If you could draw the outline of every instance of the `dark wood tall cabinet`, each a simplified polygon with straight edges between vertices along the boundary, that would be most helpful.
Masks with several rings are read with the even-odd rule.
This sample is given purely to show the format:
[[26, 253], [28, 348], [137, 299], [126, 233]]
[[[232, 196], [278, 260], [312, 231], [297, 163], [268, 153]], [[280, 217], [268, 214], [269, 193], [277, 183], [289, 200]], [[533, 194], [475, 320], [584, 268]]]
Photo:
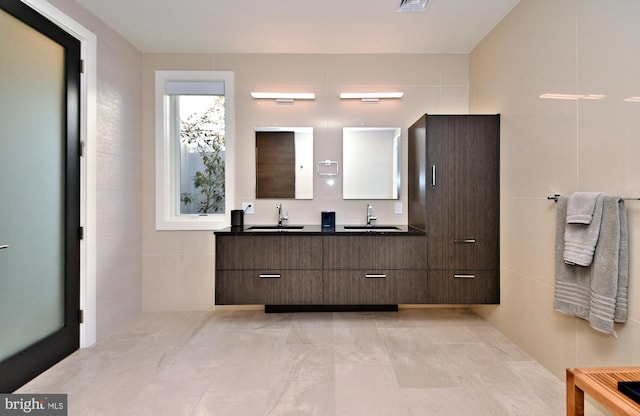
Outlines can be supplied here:
[[409, 128], [408, 137], [409, 144], [408, 218], [410, 225], [426, 231], [427, 247], [428, 291], [426, 304], [493, 304], [499, 301], [499, 115], [424, 115]]

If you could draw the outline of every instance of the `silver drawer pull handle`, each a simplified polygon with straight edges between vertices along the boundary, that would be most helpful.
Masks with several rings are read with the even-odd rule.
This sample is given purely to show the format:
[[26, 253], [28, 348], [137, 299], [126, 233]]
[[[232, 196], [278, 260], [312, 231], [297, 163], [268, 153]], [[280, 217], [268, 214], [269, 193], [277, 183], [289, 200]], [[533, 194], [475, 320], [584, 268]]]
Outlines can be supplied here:
[[471, 243], [476, 243], [476, 239], [454, 239], [454, 243], [456, 244]]
[[475, 275], [471, 274], [454, 274], [453, 278], [464, 279], [475, 279], [476, 277]]
[[279, 278], [282, 276], [279, 274], [260, 274], [259, 277], [262, 278]]
[[432, 186], [436, 186], [436, 165], [432, 165]]
[[0, 249], [4, 249], [9, 248], [9, 245], [0, 245]]
[[365, 278], [386, 278], [387, 276], [386, 274], [382, 274], [366, 273], [365, 276]]

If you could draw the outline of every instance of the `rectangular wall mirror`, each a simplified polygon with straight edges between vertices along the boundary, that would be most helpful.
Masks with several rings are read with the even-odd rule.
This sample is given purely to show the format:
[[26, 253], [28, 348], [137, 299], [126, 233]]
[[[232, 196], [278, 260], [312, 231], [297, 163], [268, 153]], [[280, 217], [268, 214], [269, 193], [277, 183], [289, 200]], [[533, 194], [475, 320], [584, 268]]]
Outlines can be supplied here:
[[255, 132], [256, 199], [313, 199], [313, 127], [257, 127]]
[[401, 129], [397, 127], [344, 127], [343, 132], [343, 199], [398, 199], [400, 191], [400, 157]]

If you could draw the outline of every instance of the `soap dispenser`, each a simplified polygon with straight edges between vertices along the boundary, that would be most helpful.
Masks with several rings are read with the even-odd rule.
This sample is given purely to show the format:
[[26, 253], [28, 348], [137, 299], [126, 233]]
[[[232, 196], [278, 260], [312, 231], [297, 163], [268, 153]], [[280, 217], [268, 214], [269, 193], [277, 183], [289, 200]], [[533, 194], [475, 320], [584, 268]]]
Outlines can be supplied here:
[[324, 232], [335, 232], [335, 212], [333, 211], [322, 211], [321, 214], [321, 231]]

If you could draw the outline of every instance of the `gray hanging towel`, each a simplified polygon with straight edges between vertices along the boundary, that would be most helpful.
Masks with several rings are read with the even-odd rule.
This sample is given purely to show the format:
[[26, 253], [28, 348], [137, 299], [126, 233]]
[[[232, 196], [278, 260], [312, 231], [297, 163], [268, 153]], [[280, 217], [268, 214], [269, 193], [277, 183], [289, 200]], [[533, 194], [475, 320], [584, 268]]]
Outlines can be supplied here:
[[[596, 245], [600, 234], [604, 194], [598, 194], [595, 198], [593, 215], [589, 224], [581, 223], [568, 223], [563, 219], [562, 223], [565, 223], [564, 248], [563, 258], [566, 263], [584, 266], [588, 266], [592, 263]], [[567, 216], [569, 215], [568, 209], [575, 194], [571, 194], [567, 203]]]
[[559, 256], [564, 251], [561, 246], [564, 239], [567, 197], [560, 197], [558, 201], [558, 209], [556, 229], [556, 284], [554, 298], [554, 308], [558, 311], [588, 320], [592, 328], [604, 333], [610, 334], [614, 333], [614, 322], [625, 322], [627, 317], [628, 275], [628, 233], [625, 206], [620, 197], [603, 195], [600, 233], [594, 252], [592, 264], [587, 267], [568, 264]]
[[598, 192], [575, 192], [569, 196], [566, 218], [566, 223], [583, 224], [591, 224], [596, 206], [597, 197], [603, 193]]

